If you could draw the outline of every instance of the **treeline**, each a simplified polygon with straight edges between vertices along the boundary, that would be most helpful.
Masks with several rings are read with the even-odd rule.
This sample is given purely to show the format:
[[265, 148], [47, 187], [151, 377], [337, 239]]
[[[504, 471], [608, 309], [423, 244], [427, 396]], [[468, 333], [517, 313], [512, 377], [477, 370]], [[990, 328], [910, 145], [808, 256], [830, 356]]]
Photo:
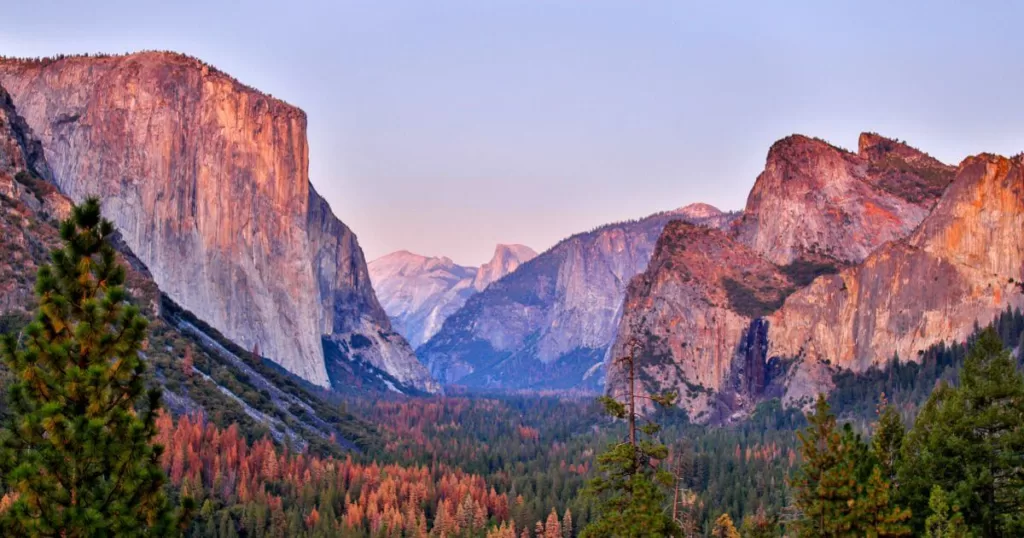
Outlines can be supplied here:
[[486, 529], [510, 522], [510, 513], [523, 503], [522, 498], [512, 499], [488, 486], [483, 478], [446, 465], [403, 466], [395, 464], [359, 463], [351, 459], [322, 458], [303, 453], [292, 453], [267, 439], [250, 444], [234, 427], [222, 430], [198, 417], [183, 417], [176, 422], [166, 413], [157, 420], [158, 431], [155, 441], [164, 447], [161, 463], [179, 497], [191, 497], [199, 508], [188, 535], [199, 537], [321, 537], [336, 536], [371, 537], [484, 536]]

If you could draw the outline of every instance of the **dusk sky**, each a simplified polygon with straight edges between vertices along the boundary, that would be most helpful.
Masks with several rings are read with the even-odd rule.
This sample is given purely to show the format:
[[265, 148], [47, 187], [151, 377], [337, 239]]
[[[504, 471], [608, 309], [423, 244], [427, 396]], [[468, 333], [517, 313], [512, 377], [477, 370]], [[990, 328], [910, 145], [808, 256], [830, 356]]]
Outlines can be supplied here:
[[195, 55], [246, 83], [303, 108], [309, 116], [310, 178], [340, 218], [356, 232], [369, 260], [399, 248], [476, 265], [489, 259], [495, 243], [522, 243], [541, 251], [575, 232], [701, 201], [727, 209], [740, 209], [773, 141], [796, 131], [854, 149], [858, 133], [868, 130], [899, 138], [951, 164], [982, 150], [1010, 155], [1024, 150], [1024, 42], [1020, 28], [1024, 9], [1013, 3], [920, 2], [710, 2], [433, 0], [344, 2], [88, 1], [5, 1], [0, 14], [0, 54], [11, 56], [168, 49]]

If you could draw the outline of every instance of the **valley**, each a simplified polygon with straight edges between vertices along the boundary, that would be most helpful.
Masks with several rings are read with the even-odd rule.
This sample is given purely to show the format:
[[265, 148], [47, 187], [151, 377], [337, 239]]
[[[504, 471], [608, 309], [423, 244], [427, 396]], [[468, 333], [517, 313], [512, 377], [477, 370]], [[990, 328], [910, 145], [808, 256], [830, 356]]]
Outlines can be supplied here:
[[[167, 477], [155, 487], [189, 514], [181, 529], [185, 536], [288, 536], [550, 538], [608, 536], [618, 488], [648, 506], [637, 515], [672, 528], [671, 536], [720, 536], [735, 521], [745, 536], [792, 536], [825, 501], [808, 497], [813, 466], [833, 457], [851, 507], [876, 502], [872, 518], [855, 511], [846, 532], [890, 526], [892, 537], [922, 532], [926, 515], [942, 515], [913, 479], [914, 450], [942, 452], [942, 440], [960, 435], [998, 455], [1006, 476], [975, 486], [999, 492], [999, 518], [970, 501], [959, 515], [984, 536], [1010, 536], [1019, 528], [1021, 420], [1003, 419], [1021, 408], [1024, 359], [1024, 157], [982, 153], [948, 165], [900, 140], [863, 132], [855, 152], [800, 134], [773, 143], [740, 211], [695, 203], [573, 234], [539, 253], [521, 244], [496, 244], [491, 261], [476, 267], [402, 250], [367, 261], [359, 241], [310, 182], [306, 113], [188, 55], [150, 51], [129, 54], [0, 59], [0, 328], [4, 334], [0, 416], [11, 429], [50, 428], [52, 421], [20, 418], [54, 408], [61, 417], [79, 405], [26, 405], [24, 393], [56, 393], [49, 380], [69, 376], [66, 401], [74, 401], [89, 375], [116, 377], [120, 361], [105, 356], [80, 369], [109, 340], [88, 338], [92, 326], [124, 322], [114, 318], [68, 326], [56, 312], [77, 298], [71, 317], [130, 308], [148, 321], [139, 349], [124, 351], [149, 366], [135, 373], [163, 404], [152, 426], [153, 462]], [[23, 480], [5, 480], [0, 486], [0, 523], [22, 515], [30, 495]], [[86, 256], [84, 233], [103, 229], [83, 214], [94, 196], [112, 228], [101, 240], [114, 254]], [[124, 283], [102, 298], [79, 296], [99, 268], [124, 268]], [[997, 434], [973, 436], [974, 426], [939, 434], [947, 424], [976, 425], [974, 412], [998, 415]], [[32, 453], [4, 431], [2, 465]], [[951, 477], [933, 478], [966, 500]], [[119, 417], [148, 417], [140, 403]], [[40, 334], [62, 343], [53, 349], [38, 346]], [[65, 434], [53, 428], [38, 436], [50, 443]], [[887, 432], [898, 438], [895, 448], [878, 445]], [[816, 459], [819, 444], [834, 452]]]

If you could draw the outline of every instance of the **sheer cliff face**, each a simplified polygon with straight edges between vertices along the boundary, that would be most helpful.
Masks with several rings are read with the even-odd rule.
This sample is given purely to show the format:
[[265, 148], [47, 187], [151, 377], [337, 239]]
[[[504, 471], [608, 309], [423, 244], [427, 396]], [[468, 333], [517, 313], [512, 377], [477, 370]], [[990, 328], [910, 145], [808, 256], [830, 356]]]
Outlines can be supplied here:
[[[625, 388], [625, 372], [615, 360], [635, 352], [641, 391], [676, 390], [684, 407], [698, 420], [705, 419], [712, 403], [711, 391], [722, 392], [727, 387], [736, 357], [740, 336], [750, 328], [752, 319], [778, 306], [792, 289], [791, 280], [775, 266], [721, 231], [674, 220], [667, 225], [658, 240], [657, 247], [647, 269], [631, 281], [624, 301], [624, 312], [609, 356], [613, 362], [608, 372], [607, 390], [616, 394]], [[765, 388], [763, 378], [758, 389]]]
[[836, 261], [842, 263], [857, 263], [885, 242], [906, 236], [922, 221], [952, 178], [953, 169], [904, 144], [872, 134], [861, 134], [858, 154], [851, 153], [819, 140], [796, 135], [778, 141], [770, 149], [764, 171], [757, 179], [748, 199], [743, 218], [738, 222], [734, 233], [739, 241], [749, 246], [773, 263], [784, 265], [799, 259]]
[[484, 289], [491, 283], [505, 276], [536, 255], [533, 250], [522, 245], [498, 245], [490, 262], [478, 268], [457, 265], [448, 257], [427, 257], [403, 251], [388, 254], [369, 263], [369, 272], [377, 294], [396, 328], [414, 347], [423, 344], [440, 329], [445, 319], [460, 308], [470, 296]]
[[[769, 354], [805, 359], [800, 368], [813, 372], [825, 359], [834, 365], [859, 371], [888, 360], [896, 353], [903, 360], [916, 360], [918, 352], [939, 341], [960, 341], [967, 337], [976, 323], [986, 324], [1002, 310], [1024, 306], [1024, 244], [1019, 237], [1024, 225], [1024, 166], [1020, 157], [1012, 159], [989, 155], [967, 158], [960, 166], [955, 180], [922, 225], [906, 240], [882, 247], [859, 265], [820, 279], [790, 297], [783, 308], [768, 318], [771, 328]], [[807, 397], [823, 385], [792, 385], [787, 396], [792, 402]]]
[[464, 306], [447, 320], [441, 330], [418, 351], [437, 379], [444, 382], [482, 387], [545, 388], [600, 387], [602, 375], [597, 372], [614, 337], [627, 282], [646, 267], [658, 236], [667, 222], [681, 218], [704, 222], [712, 226], [727, 227], [733, 216], [716, 211], [709, 215], [692, 216], [688, 207], [678, 211], [655, 215], [639, 221], [610, 225], [566, 239], [468, 300]]
[[120, 57], [76, 58], [42, 62], [0, 61], [0, 83], [8, 88], [18, 109], [41, 140], [57, 186], [76, 202], [91, 194], [102, 197], [105, 213], [115, 222], [129, 247], [147, 264], [158, 284], [170, 297], [243, 346], [254, 349], [315, 384], [330, 385], [320, 336], [343, 340], [358, 332], [374, 340], [374, 349], [364, 348], [364, 359], [391, 371], [402, 381], [425, 387], [429, 379], [402, 338], [391, 332], [389, 322], [373, 294], [361, 252], [353, 234], [335, 217], [309, 184], [305, 115], [298, 109], [257, 92], [190, 58], [166, 53], [143, 53]]
[[[950, 194], [936, 205], [952, 180], [955, 170], [902, 143], [872, 134], [863, 134], [856, 155], [802, 135], [779, 140], [770, 150], [765, 169], [752, 189], [744, 216], [725, 234], [704, 235], [684, 226], [667, 226], [649, 268], [631, 284], [611, 359], [624, 356], [635, 342], [644, 390], [675, 390], [694, 419], [722, 418], [768, 395], [780, 395], [787, 386], [791, 400], [827, 386], [830, 373], [816, 359], [803, 362], [783, 379], [780, 358], [843, 358], [842, 366], [860, 368], [865, 361], [889, 359], [899, 338], [922, 339], [907, 332], [907, 326], [949, 319], [946, 313], [930, 313], [929, 301], [942, 300], [925, 292], [924, 282], [943, 288], [954, 284], [936, 261], [904, 260], [894, 265], [880, 254], [916, 239], [944, 209]], [[909, 278], [921, 296], [905, 296], [888, 312], [880, 303]], [[617, 390], [624, 376], [619, 366], [611, 362], [607, 390]], [[873, 299], [860, 304], [840, 298], [851, 292], [857, 296], [862, 288], [873, 290]], [[890, 265], [856, 283], [850, 276], [876, 264]], [[966, 331], [973, 326], [973, 318], [957, 327]], [[964, 318], [981, 313], [968, 307]], [[943, 334], [930, 325], [927, 331]], [[836, 276], [836, 270], [853, 266]]]

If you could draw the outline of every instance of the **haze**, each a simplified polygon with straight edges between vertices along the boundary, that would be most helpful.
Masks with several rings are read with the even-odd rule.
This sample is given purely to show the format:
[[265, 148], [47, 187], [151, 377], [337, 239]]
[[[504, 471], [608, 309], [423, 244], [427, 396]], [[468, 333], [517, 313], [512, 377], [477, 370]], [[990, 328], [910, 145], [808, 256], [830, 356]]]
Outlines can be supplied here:
[[523, 243], [541, 252], [568, 235], [611, 221], [633, 218], [703, 200], [728, 210], [740, 208], [772, 142], [796, 131], [846, 147], [854, 147], [859, 132], [869, 130], [902, 139], [951, 164], [980, 150], [1014, 154], [1024, 149], [1024, 108], [1020, 103], [1022, 43], [1017, 25], [1024, 10], [1013, 3], [789, 3], [784, 7], [759, 2], [700, 5], [684, 2], [480, 2], [236, 2], [186, 1], [146, 6], [141, 1], [42, 1], [5, 4], [0, 29], [0, 54], [18, 56], [167, 49], [197, 56], [255, 87], [303, 108], [309, 116], [311, 181], [358, 236], [369, 260], [400, 248], [476, 265], [489, 259], [495, 243]]

